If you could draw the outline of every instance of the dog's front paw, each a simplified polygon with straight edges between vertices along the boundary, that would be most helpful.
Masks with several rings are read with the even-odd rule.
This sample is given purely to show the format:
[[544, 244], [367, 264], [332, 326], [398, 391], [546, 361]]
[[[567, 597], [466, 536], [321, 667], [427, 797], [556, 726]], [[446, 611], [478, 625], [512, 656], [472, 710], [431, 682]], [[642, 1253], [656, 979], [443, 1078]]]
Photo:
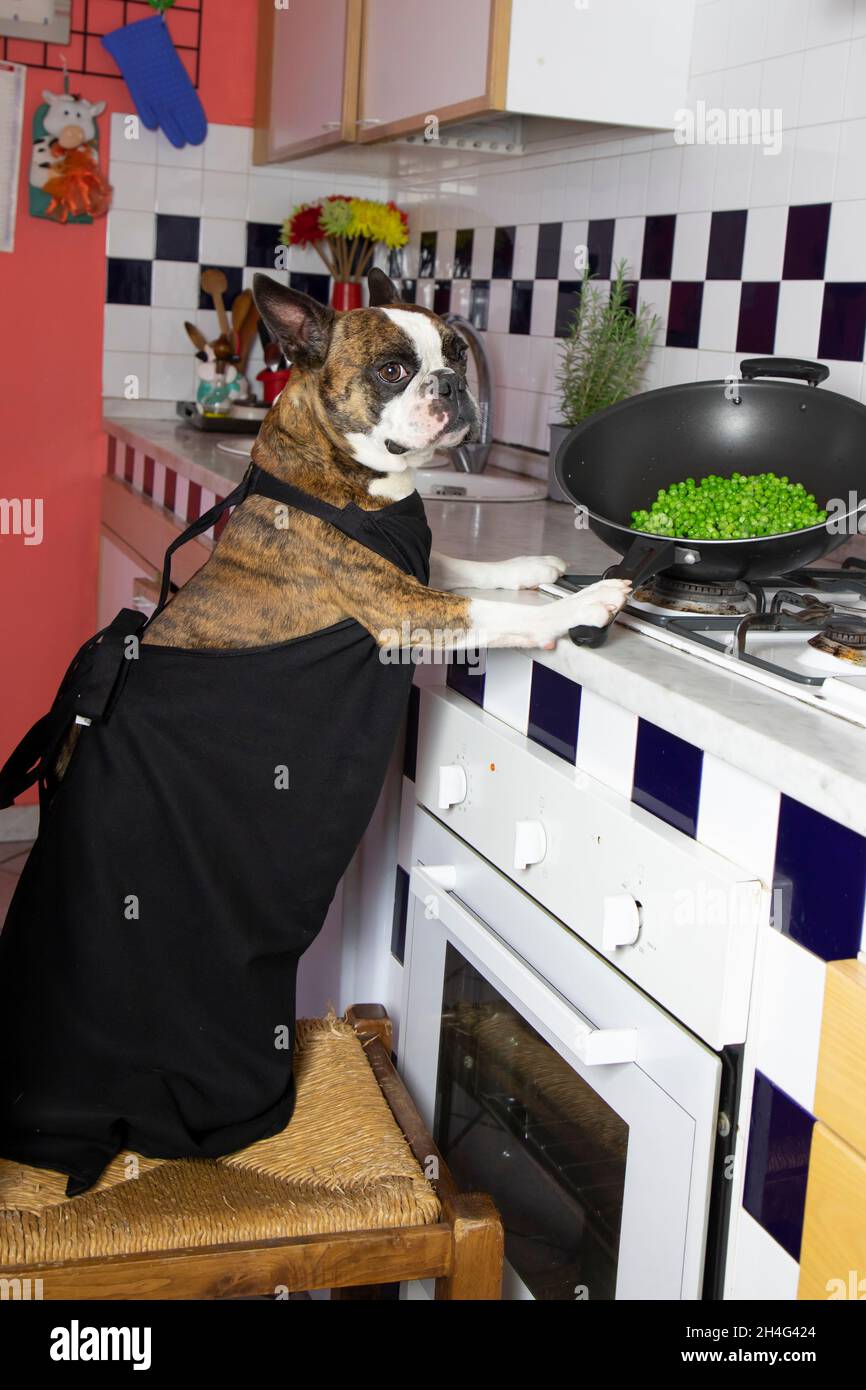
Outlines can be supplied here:
[[567, 565], [556, 556], [521, 556], [505, 562], [501, 565], [502, 588], [517, 590], [538, 588], [542, 584], [555, 582], [566, 571]]
[[600, 581], [561, 601], [555, 608], [551, 605], [551, 617], [556, 621], [558, 630], [557, 635], [563, 635], [571, 628], [577, 626], [605, 627], [626, 602], [632, 590], [631, 581], [616, 579]]

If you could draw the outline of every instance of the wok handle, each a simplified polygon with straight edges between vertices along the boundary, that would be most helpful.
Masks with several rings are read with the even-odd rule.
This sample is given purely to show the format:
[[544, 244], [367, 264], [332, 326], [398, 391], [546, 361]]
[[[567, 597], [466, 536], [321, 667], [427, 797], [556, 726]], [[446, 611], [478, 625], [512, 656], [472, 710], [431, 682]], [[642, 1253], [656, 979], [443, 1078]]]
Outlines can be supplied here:
[[741, 360], [740, 365], [741, 378], [746, 381], [754, 380], [759, 377], [782, 378], [791, 378], [804, 381], [814, 387], [826, 380], [830, 373], [829, 368], [824, 364], [802, 359], [782, 357], [760, 357]]
[[[659, 571], [674, 563], [676, 544], [674, 540], [659, 537], [656, 541], [642, 536], [635, 540], [620, 562], [608, 568], [602, 578], [621, 578], [630, 580], [634, 588]], [[579, 625], [569, 630], [569, 636], [576, 645], [598, 648], [606, 642], [613, 620], [602, 628], [586, 625]]]

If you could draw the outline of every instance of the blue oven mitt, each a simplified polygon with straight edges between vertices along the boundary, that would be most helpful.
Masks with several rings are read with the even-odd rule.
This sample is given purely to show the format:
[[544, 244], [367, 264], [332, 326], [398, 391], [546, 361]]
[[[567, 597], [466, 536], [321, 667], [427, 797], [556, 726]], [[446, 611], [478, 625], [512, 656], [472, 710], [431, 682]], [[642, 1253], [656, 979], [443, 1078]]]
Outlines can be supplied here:
[[181, 149], [186, 143], [197, 145], [204, 141], [207, 131], [207, 120], [199, 98], [177, 53], [163, 18], [155, 16], [128, 25], [102, 36], [101, 41], [119, 67], [143, 123], [150, 131], [160, 127], [173, 145]]

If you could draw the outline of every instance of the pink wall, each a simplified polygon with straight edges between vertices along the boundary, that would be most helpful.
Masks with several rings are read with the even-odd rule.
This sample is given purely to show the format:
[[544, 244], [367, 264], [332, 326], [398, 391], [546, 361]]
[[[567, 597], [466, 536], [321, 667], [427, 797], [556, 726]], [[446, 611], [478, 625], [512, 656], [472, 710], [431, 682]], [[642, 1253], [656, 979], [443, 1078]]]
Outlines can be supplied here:
[[[44, 538], [40, 546], [24, 546], [22, 537], [0, 536], [0, 650], [4, 675], [0, 717], [0, 763], [33, 721], [46, 710], [73, 652], [95, 630], [100, 478], [105, 469], [105, 440], [101, 430], [102, 325], [105, 290], [105, 223], [62, 227], [28, 216], [28, 138], [24, 138], [14, 253], [0, 255], [0, 299], [4, 329], [0, 358], [0, 496], [44, 499]], [[253, 124], [256, 8], [252, 0], [203, 0], [200, 96], [210, 121], [243, 125]], [[100, 121], [104, 167], [107, 163], [109, 111], [133, 109], [125, 84], [119, 79], [72, 76], [71, 87], [91, 100], [106, 99], [109, 108]], [[35, 68], [28, 72], [24, 131], [28, 131], [43, 88], [61, 90], [59, 74]], [[25, 53], [8, 55], [24, 62]]]

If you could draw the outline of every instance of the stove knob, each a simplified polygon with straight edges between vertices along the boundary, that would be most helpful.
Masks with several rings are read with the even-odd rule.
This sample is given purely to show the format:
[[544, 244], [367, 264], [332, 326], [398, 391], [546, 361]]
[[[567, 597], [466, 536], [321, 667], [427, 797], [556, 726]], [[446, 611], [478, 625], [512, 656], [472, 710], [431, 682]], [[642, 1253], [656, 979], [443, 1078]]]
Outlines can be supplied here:
[[642, 923], [640, 904], [628, 894], [606, 896], [603, 905], [602, 940], [603, 949], [610, 950], [634, 944], [638, 939]]
[[536, 820], [516, 821], [514, 847], [514, 868], [523, 871], [532, 865], [542, 862], [547, 852], [547, 839], [543, 822]]
[[444, 765], [439, 768], [438, 801], [438, 809], [447, 809], [464, 801], [467, 794], [467, 781], [465, 769], [458, 764]]

